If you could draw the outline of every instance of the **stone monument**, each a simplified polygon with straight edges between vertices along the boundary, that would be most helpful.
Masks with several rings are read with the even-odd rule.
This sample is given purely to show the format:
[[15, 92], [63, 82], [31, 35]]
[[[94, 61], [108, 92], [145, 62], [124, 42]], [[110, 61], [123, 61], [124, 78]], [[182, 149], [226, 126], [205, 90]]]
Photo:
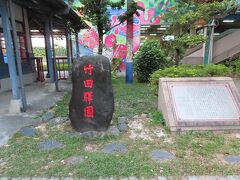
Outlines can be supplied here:
[[225, 130], [240, 130], [240, 101], [238, 93], [234, 83], [232, 79], [227, 77], [211, 77], [209, 78], [160, 78], [159, 83], [159, 101], [158, 106], [172, 132], [178, 132], [192, 130], [214, 130], [218, 131]]
[[79, 58], [73, 66], [72, 75], [72, 82], [73, 86], [72, 91], [72, 96], [70, 101], [69, 110], [69, 115], [71, 122], [72, 127], [78, 132], [95, 131], [106, 131], [108, 128], [112, 119], [114, 108], [114, 100], [112, 84], [111, 77], [111, 70], [110, 63], [109, 59], [103, 56], [86, 56]]

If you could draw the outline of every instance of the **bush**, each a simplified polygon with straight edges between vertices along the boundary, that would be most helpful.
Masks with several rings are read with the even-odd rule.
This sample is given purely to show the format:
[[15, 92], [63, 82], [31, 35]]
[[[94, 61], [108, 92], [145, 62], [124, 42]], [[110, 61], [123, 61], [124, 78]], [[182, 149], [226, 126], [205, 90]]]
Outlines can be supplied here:
[[237, 74], [235, 75], [240, 75], [240, 58], [237, 59], [233, 61], [229, 62], [228, 66], [232, 69], [233, 73]]
[[[45, 48], [43, 47], [33, 47], [33, 52], [35, 57], [46, 57]], [[65, 47], [55, 47], [55, 56], [67, 56], [67, 52]]]
[[194, 65], [196, 66], [190, 65], [186, 65], [174, 66], [167, 68], [158, 70], [153, 73], [150, 78], [150, 84], [152, 89], [156, 92], [156, 91], [158, 88], [158, 84], [159, 78], [164, 77], [176, 78], [179, 77], [203, 77], [222, 76], [227, 76], [231, 74], [232, 72], [231, 68], [225, 66], [225, 65], [220, 64], [218, 65], [211, 64], [207, 65]]
[[112, 76], [113, 78], [117, 78], [117, 73], [121, 64], [121, 58], [113, 58], [112, 61], [111, 66], [111, 70]]
[[134, 68], [138, 82], [145, 82], [149, 81], [150, 75], [155, 71], [161, 68], [164, 68], [169, 66], [170, 64], [171, 66], [171, 61], [167, 58], [165, 54], [161, 49], [159, 42], [155, 40], [147, 40], [140, 48], [137, 54], [135, 55], [134, 60]]

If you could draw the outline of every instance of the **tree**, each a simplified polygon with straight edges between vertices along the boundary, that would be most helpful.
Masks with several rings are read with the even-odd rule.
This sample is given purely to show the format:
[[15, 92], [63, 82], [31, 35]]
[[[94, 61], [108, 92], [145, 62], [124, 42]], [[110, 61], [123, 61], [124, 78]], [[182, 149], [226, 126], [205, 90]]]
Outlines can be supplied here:
[[186, 49], [190, 47], [193, 47], [205, 41], [204, 35], [196, 35], [193, 30], [195, 30], [196, 26], [200, 20], [204, 24], [208, 23], [218, 16], [223, 16], [236, 11], [236, 5], [234, 1], [228, 0], [179, 0], [176, 4], [174, 10], [165, 14], [165, 20], [171, 25], [166, 34], [171, 34], [175, 36], [175, 41], [170, 42], [165, 45], [175, 61], [177, 65], [184, 54]]
[[136, 2], [132, 2], [130, 6], [130, 9], [122, 15], [118, 17], [120, 23], [115, 25], [111, 28], [109, 9], [121, 9], [125, 4], [125, 0], [119, 0], [119, 2], [113, 2], [110, 0], [80, 0], [80, 1], [82, 5], [81, 7], [73, 7], [76, 9], [83, 15], [83, 19], [88, 21], [92, 23], [95, 27], [96, 26], [99, 38], [99, 44], [98, 53], [102, 55], [103, 45], [103, 36], [113, 28], [119, 25], [135, 14], [138, 16], [141, 15], [136, 11], [140, 10], [144, 10], [142, 8], [138, 6]]

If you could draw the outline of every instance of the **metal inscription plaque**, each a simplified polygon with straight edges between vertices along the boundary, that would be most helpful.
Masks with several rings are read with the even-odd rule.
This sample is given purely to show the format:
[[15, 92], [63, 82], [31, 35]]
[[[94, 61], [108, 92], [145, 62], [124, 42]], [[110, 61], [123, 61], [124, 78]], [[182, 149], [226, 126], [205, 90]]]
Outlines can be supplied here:
[[175, 114], [178, 121], [198, 121], [196, 120], [203, 121], [216, 120], [220, 121], [235, 120], [239, 120], [240, 114], [236, 103], [228, 84], [196, 84], [190, 85], [184, 84], [180, 84], [174, 83], [176, 84], [170, 86], [171, 97], [173, 102]]

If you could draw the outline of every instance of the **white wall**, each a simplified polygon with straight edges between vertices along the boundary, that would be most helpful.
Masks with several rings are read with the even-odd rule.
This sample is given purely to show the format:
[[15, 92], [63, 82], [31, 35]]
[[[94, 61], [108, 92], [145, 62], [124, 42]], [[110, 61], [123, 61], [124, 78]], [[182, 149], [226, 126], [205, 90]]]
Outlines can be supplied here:
[[[6, 78], [4, 79], [0, 79], [1, 88], [0, 89], [0, 93], [6, 91], [11, 90], [11, 85], [10, 78]], [[23, 79], [24, 85], [27, 85], [32, 83], [35, 82], [37, 77], [36, 78], [36, 73], [30, 73], [32, 74], [27, 74], [23, 75]]]

